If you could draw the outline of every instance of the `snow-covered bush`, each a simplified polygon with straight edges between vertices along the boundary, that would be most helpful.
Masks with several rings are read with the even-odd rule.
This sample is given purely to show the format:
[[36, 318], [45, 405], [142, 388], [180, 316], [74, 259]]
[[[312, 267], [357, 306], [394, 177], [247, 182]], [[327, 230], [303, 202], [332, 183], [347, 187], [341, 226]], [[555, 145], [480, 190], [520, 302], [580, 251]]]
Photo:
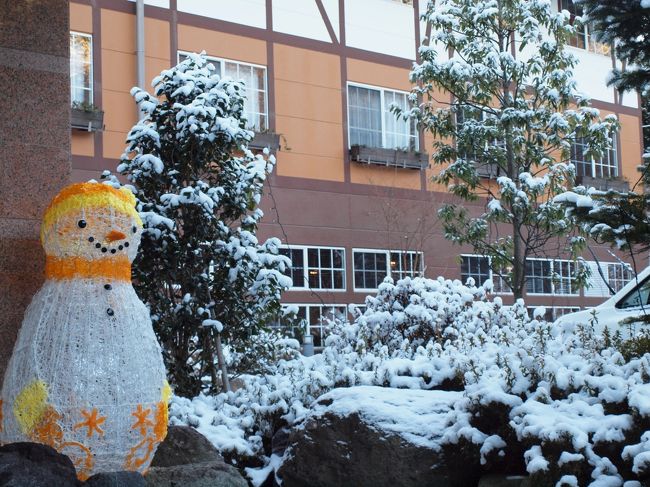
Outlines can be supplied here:
[[[155, 330], [162, 346], [169, 376], [177, 394], [195, 396], [202, 388], [206, 376], [213, 391], [222, 382], [228, 385], [221, 345], [222, 337], [234, 356], [241, 356], [255, 345], [249, 340], [281, 313], [280, 293], [292, 283], [283, 273], [290, 260], [279, 254], [280, 241], [274, 237], [260, 243], [255, 235], [263, 212], [258, 208], [266, 179], [276, 163], [272, 155], [253, 155], [246, 147], [254, 134], [246, 128], [244, 113], [244, 87], [239, 81], [218, 77], [214, 66], [202, 55], [191, 54], [176, 66], [166, 70], [153, 80], [154, 94], [135, 87], [131, 92], [144, 116], [129, 132], [126, 147], [118, 169], [133, 185], [144, 226], [140, 251], [134, 265], [136, 291], [150, 309]], [[221, 381], [216, 367], [217, 357], [221, 370]], [[239, 359], [239, 368], [246, 365]]]
[[192, 424], [209, 437], [228, 458], [249, 465], [260, 465], [264, 456], [270, 456], [270, 439], [280, 427], [296, 425], [307, 416], [311, 403], [333, 388], [369, 385], [397, 388], [463, 390], [463, 399], [457, 402], [442, 436], [443, 451], [456, 456], [455, 460], [478, 465], [486, 473], [530, 474], [536, 486], [571, 485], [575, 477], [575, 485], [623, 485], [623, 480], [638, 481], [650, 473], [650, 442], [644, 432], [650, 428], [650, 354], [626, 362], [621, 354], [594, 333], [590, 322], [565, 330], [528, 316], [523, 302], [505, 308], [498, 299], [491, 301], [485, 289], [463, 286], [459, 281], [410, 279], [384, 283], [376, 296], [368, 299], [366, 311], [350, 324], [338, 323], [320, 355], [280, 361], [273, 374], [242, 377], [242, 387], [233, 393], [174, 400], [170, 412], [172, 423]]

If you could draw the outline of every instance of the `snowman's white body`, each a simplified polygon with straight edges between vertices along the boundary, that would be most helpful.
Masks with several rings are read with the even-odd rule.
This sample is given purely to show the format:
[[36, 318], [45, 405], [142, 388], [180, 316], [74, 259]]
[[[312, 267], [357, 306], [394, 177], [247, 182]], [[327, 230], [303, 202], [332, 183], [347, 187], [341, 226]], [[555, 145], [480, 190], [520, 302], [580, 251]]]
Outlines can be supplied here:
[[[5, 377], [2, 393], [0, 442], [35, 441], [46, 443], [71, 457], [82, 480], [99, 471], [146, 470], [156, 447], [166, 433], [167, 412], [165, 372], [160, 347], [154, 334], [148, 310], [138, 298], [129, 280], [100, 276], [46, 280], [28, 307]], [[136, 240], [129, 251], [133, 257], [140, 239]], [[25, 417], [31, 415], [39, 420], [26, 421]], [[47, 394], [43, 401], [43, 384]]]

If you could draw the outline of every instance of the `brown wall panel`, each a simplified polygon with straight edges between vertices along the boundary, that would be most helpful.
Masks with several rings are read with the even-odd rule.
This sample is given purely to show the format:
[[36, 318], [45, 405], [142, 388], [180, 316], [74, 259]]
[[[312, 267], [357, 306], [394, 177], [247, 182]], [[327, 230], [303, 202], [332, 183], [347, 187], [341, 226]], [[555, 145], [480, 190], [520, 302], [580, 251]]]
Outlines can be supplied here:
[[131, 88], [136, 84], [136, 62], [135, 47], [130, 53], [105, 49], [102, 49], [102, 87], [104, 91], [108, 90], [129, 93]]
[[628, 180], [632, 187], [641, 176], [636, 167], [642, 163], [641, 157], [643, 150], [641, 137], [639, 126], [641, 122], [640, 118], [628, 115], [619, 114], [619, 119], [621, 124], [621, 128], [619, 136], [620, 144], [620, 148], [619, 152], [621, 160], [622, 176]]
[[409, 80], [409, 70], [401, 68], [348, 58], [347, 61], [347, 72], [349, 81], [390, 88], [405, 91], [410, 91], [412, 86]]
[[278, 156], [278, 162], [276, 171], [279, 176], [289, 176], [297, 178], [301, 178], [336, 181], [344, 182], [344, 172], [343, 161], [338, 158], [330, 158], [313, 155], [294, 154], [293, 152], [283, 151]]
[[285, 143], [292, 154], [317, 155], [325, 157], [342, 159], [344, 155], [341, 128], [341, 124], [286, 116], [276, 116], [276, 131], [284, 137], [281, 142], [282, 151], [275, 156], [282, 161], [286, 152]]
[[276, 112], [278, 116], [285, 116], [324, 121], [334, 123], [341, 124], [342, 118], [341, 94], [339, 89], [328, 88], [291, 81], [276, 79], [275, 90]]
[[71, 153], [75, 155], [94, 156], [94, 134], [87, 132], [75, 130], [71, 130]]
[[169, 63], [170, 53], [170, 29], [169, 22], [157, 19], [145, 18], [145, 24], [144, 28], [145, 32], [145, 52], [147, 57], [160, 59]]
[[178, 24], [178, 49], [183, 51], [200, 52], [204, 49], [208, 55], [263, 65], [267, 65], [266, 46], [266, 42], [261, 40], [252, 39], [242, 35], [235, 35], [218, 32], [207, 29], [195, 27], [183, 24]]
[[402, 188], [415, 190], [419, 190], [421, 186], [421, 178], [419, 170], [390, 167], [383, 167], [351, 162], [350, 165], [350, 174], [352, 183], [366, 184]]
[[103, 150], [103, 157], [113, 159], [119, 159], [124, 150], [126, 137], [126, 132], [104, 131], [103, 134], [104, 145]]
[[340, 89], [340, 60], [339, 56], [314, 51], [281, 44], [274, 44], [274, 71], [276, 79], [295, 81], [314, 85]]
[[101, 30], [106, 34], [102, 36], [102, 49], [134, 54], [136, 49], [136, 17], [134, 15], [103, 8], [101, 10]]
[[93, 33], [92, 24], [92, 7], [89, 5], [84, 5], [70, 2], [70, 30], [86, 33]]

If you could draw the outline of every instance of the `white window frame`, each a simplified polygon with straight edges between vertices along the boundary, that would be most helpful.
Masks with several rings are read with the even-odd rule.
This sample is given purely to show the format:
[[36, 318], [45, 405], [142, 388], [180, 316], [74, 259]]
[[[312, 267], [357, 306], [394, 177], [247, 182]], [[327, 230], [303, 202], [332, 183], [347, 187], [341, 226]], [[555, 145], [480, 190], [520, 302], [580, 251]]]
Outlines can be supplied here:
[[[372, 90], [380, 92], [381, 133], [381, 148], [393, 150], [402, 148], [390, 147], [386, 147], [386, 138], [385, 105], [384, 92], [392, 92], [405, 95], [408, 97], [409, 93], [405, 91], [391, 88], [365, 84], [363, 83], [348, 81], [346, 85], [347, 114], [348, 146], [351, 147], [350, 141], [351, 139], [350, 114], [349, 91], [350, 86]], [[416, 130], [413, 137], [415, 144], [413, 150], [415, 151], [419, 151], [419, 131]]]
[[[570, 162], [573, 164], [576, 170], [576, 176], [581, 177], [578, 173], [578, 164], [590, 163], [590, 170], [591, 174], [585, 176], [600, 179], [605, 179], [609, 177], [615, 178], [619, 176], [619, 158], [617, 140], [615, 135], [612, 139], [612, 146], [604, 151], [602, 158], [598, 161], [592, 157], [590, 161], [579, 161], [573, 158], [573, 154], [571, 154]], [[609, 176], [598, 176], [596, 169], [598, 167], [602, 168], [604, 167], [613, 168], [613, 174]], [[610, 164], [606, 165], [603, 163], [604, 159], [610, 157], [610, 152], [614, 158], [614, 164]], [[573, 153], [574, 149], [577, 145], [577, 138], [571, 142], [571, 152]], [[583, 147], [586, 145], [581, 142], [579, 146]]]
[[[574, 37], [577, 38], [578, 36], [582, 37], [585, 47], [574, 46], [567, 43], [567, 47], [582, 51], [590, 52], [590, 53], [607, 56], [611, 56], [611, 47], [609, 44], [603, 43], [593, 40], [592, 27], [588, 22], [582, 25], [583, 32], [577, 32]], [[570, 13], [571, 15], [571, 23], [577, 17], [582, 17], [582, 15], [575, 15]], [[562, 11], [562, 1], [558, 1], [558, 10]], [[571, 0], [574, 5], [575, 7], [575, 2]]]
[[[607, 265], [607, 273], [606, 277], [609, 285], [614, 291], [616, 293], [620, 291], [627, 284], [634, 279], [634, 273], [632, 267], [628, 264], [620, 262], [608, 262]], [[612, 278], [611, 271], [612, 269], [616, 269], [614, 271], [617, 275]], [[622, 279], [617, 278], [619, 272], [623, 275]], [[625, 278], [626, 274], [630, 276], [630, 278], [626, 280]]]
[[[72, 30], [69, 32], [69, 36], [78, 36], [85, 37], [90, 39], [90, 70], [89, 89], [83, 88], [84, 90], [89, 92], [90, 104], [94, 104], [94, 41], [92, 33], [86, 33]], [[72, 104], [75, 102], [71, 99], [70, 103]], [[72, 84], [70, 88], [72, 91]]]
[[[460, 254], [461, 260], [463, 257], [476, 258], [483, 258], [488, 259], [488, 274], [490, 281], [491, 279], [496, 288], [496, 280], [499, 279], [503, 287], [509, 287], [503, 278], [497, 273], [493, 272], [491, 265], [491, 257], [477, 254]], [[506, 291], [500, 290], [494, 292], [494, 294], [505, 295], [512, 295], [512, 290]], [[462, 279], [462, 260], [461, 262], [461, 281]], [[477, 287], [481, 285], [480, 283], [476, 283]], [[463, 285], [466, 283], [462, 281]]]
[[[542, 305], [536, 306], [531, 305], [526, 307], [526, 308], [529, 313], [529, 317], [533, 317], [534, 310], [540, 307], [545, 307], [546, 311], [551, 313], [551, 320], [548, 322], [553, 322], [562, 316], [566, 314], [577, 312], [581, 309], [579, 306], [546, 306]], [[561, 310], [565, 310], [560, 314], [557, 313]]]
[[[304, 286], [300, 287], [296, 287], [292, 286], [288, 291], [307, 291], [311, 290], [318, 291], [324, 291], [336, 293], [347, 292], [347, 277], [346, 254], [346, 249], [343, 247], [327, 246], [305, 245], [287, 245], [285, 244], [280, 246], [280, 249], [298, 250], [302, 250], [303, 254], [303, 280]], [[309, 249], [322, 250], [333, 250], [342, 251], [342, 260], [343, 266], [341, 269], [332, 267], [329, 269], [343, 271], [343, 288], [339, 289], [335, 288], [313, 288], [309, 287], [309, 276], [308, 251]]]
[[365, 253], [384, 254], [386, 257], [386, 277], [390, 277], [396, 280], [391, 269], [390, 254], [393, 253], [402, 253], [419, 254], [420, 258], [419, 260], [420, 264], [419, 276], [415, 277], [424, 277], [424, 253], [421, 251], [399, 250], [393, 249], [383, 249], [361, 248], [352, 248], [352, 283], [354, 292], [376, 292], [378, 288], [356, 288], [355, 275], [356, 270], [354, 256], [356, 252]]
[[[263, 69], [264, 73], [264, 91], [265, 95], [264, 100], [264, 115], [266, 122], [266, 127], [263, 128], [253, 127], [248, 128], [248, 130], [252, 130], [259, 133], [264, 132], [269, 130], [269, 118], [268, 101], [269, 97], [268, 84], [268, 71], [267, 66], [252, 63], [244, 61], [208, 55], [205, 55], [206, 60], [219, 63], [219, 75], [222, 79], [225, 75], [225, 63], [227, 62], [234, 63], [245, 66]], [[177, 62], [180, 62], [180, 56], [187, 56], [191, 54], [189, 51], [177, 50]]]
[[[313, 307], [320, 308], [320, 314], [322, 317], [323, 309], [332, 308], [345, 308], [345, 317], [349, 322], [350, 316], [348, 304], [341, 304], [327, 303], [323, 304], [317, 303], [300, 303], [288, 302], [281, 305], [283, 309], [289, 307], [289, 306], [302, 307], [306, 308], [305, 319], [306, 323], [305, 334], [315, 335], [311, 332], [312, 328], [320, 329], [321, 345], [316, 345], [316, 348], [322, 348], [323, 344], [322, 343], [327, 337], [324, 333], [323, 327], [316, 324], [311, 324], [310, 309]], [[278, 328], [282, 328], [281, 324]]]
[[[528, 292], [526, 288], [526, 295], [531, 296], [580, 296], [580, 290], [578, 287], [574, 293], [559, 293], [555, 291], [559, 286], [552, 277], [555, 272], [555, 266], [556, 262], [567, 263], [576, 266], [576, 270], [580, 263], [573, 263], [573, 261], [564, 259], [553, 259], [529, 257], [525, 261], [541, 261], [550, 262], [550, 276], [549, 276], [551, 287], [551, 293]], [[527, 275], [525, 279], [529, 279]], [[563, 279], [561, 275], [559, 279]], [[571, 279], [570, 275], [568, 278]]]

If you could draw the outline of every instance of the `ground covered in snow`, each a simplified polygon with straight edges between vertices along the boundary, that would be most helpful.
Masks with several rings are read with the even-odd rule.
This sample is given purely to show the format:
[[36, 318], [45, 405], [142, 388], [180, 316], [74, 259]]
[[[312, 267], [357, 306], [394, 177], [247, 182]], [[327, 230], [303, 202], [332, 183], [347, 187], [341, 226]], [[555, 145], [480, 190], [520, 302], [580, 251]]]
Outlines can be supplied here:
[[465, 286], [456, 281], [415, 278], [383, 283], [376, 297], [368, 297], [366, 310], [352, 323], [335, 323], [322, 354], [279, 362], [264, 375], [243, 377], [243, 386], [235, 392], [193, 399], [175, 398], [170, 410], [172, 424], [192, 424], [215, 444], [227, 459], [241, 466], [267, 466], [267, 472], [282, 464], [276, 456], [271, 464], [270, 439], [280, 427], [298, 427], [306, 417], [331, 412], [342, 415], [357, 412], [376, 428], [401, 435], [407, 441], [434, 449], [448, 445], [464, 446], [462, 451], [476, 459], [485, 473], [500, 472], [532, 475], [535, 485], [633, 486], [650, 477], [650, 417], [650, 354], [627, 361], [608, 340], [593, 333], [593, 322], [562, 329], [528, 316], [523, 302], [504, 308], [498, 298], [488, 300], [488, 289]]

